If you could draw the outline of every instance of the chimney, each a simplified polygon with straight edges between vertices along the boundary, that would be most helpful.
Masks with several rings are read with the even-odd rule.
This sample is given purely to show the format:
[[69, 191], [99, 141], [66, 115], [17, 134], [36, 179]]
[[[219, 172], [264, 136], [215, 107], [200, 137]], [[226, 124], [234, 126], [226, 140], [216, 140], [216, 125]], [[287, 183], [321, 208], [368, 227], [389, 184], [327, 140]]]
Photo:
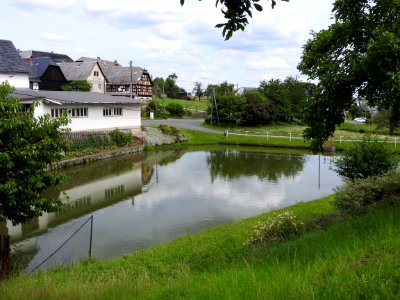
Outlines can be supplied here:
[[118, 66], [118, 64], [117, 60], [114, 60], [114, 65], [117, 66]]
[[32, 63], [32, 57], [31, 55], [28, 59], [28, 64], [31, 65], [32, 65], [33, 61]]
[[97, 57], [97, 61], [100, 61], [102, 59], [99, 57]]

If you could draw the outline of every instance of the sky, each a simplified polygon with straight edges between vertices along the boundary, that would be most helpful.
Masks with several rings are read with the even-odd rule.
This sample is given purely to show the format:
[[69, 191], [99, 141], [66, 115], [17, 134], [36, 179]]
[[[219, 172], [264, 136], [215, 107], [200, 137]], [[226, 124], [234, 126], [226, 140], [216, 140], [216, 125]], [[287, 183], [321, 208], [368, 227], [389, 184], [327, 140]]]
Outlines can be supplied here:
[[130, 60], [136, 66], [147, 69], [152, 77], [165, 77], [174, 73], [178, 76], [177, 84], [192, 93], [194, 82], [201, 82], [204, 88], [209, 84], [218, 84], [226, 81], [241, 87], [258, 87], [261, 81], [273, 79], [284, 79], [289, 76], [296, 76], [303, 80], [307, 80], [296, 68], [300, 60], [303, 46], [310, 37], [310, 32], [328, 28], [332, 21], [332, 0], [291, 0], [287, 2], [278, 1], [277, 6], [272, 10], [270, 0], [260, 0], [264, 10], [260, 12], [254, 11], [253, 17], [244, 31], [237, 32], [226, 42], [222, 36], [222, 30], [214, 27], [218, 23], [224, 22], [221, 7], [215, 8], [215, 0], [185, 0], [185, 5], [181, 6], [178, 0], [1, 0], [0, 13], [0, 39], [11, 40], [17, 49], [47, 51], [66, 54], [75, 60], [82, 56], [105, 59], [112, 61], [116, 60], [124, 66], [129, 66]]

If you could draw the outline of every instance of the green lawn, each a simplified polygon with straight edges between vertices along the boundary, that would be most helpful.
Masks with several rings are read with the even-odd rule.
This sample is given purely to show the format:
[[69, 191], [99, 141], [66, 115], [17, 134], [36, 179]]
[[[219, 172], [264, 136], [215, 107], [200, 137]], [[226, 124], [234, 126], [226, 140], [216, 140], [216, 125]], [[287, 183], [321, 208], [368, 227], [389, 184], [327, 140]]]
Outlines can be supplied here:
[[166, 98], [157, 98], [156, 101], [161, 105], [165, 107], [170, 103], [176, 103], [181, 105], [186, 109], [198, 111], [206, 111], [208, 107], [208, 100], [206, 99], [201, 99], [201, 101], [198, 101], [198, 99], [194, 100], [182, 100]]
[[331, 203], [333, 196], [302, 204], [287, 208], [307, 224], [314, 224], [306, 233], [295, 239], [277, 242], [268, 246], [247, 248], [242, 244], [251, 234], [257, 222], [267, 219], [273, 212], [205, 230], [197, 234], [189, 234], [169, 243], [106, 261], [88, 261], [72, 266], [30, 276], [23, 275], [15, 277], [0, 283], [0, 290], [3, 299], [397, 299], [400, 295], [400, 210], [394, 208], [372, 211], [367, 214], [340, 221], [330, 217], [335, 210]]

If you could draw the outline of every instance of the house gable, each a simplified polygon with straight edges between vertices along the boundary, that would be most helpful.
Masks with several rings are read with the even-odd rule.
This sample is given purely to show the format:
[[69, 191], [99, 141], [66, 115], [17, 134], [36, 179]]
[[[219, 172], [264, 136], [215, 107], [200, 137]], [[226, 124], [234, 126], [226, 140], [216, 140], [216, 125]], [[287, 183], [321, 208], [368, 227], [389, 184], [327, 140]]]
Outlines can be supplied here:
[[46, 57], [40, 58], [29, 58], [27, 59], [30, 69], [30, 74], [29, 78], [30, 82], [30, 88], [34, 89], [45, 90], [52, 90], [59, 91], [61, 90], [61, 86], [67, 83], [67, 81], [60, 68], [57, 64], [53, 62], [50, 58]]
[[90, 61], [86, 62], [82, 62], [64, 63], [59, 64], [62, 71], [69, 82], [76, 80], [86, 80], [92, 84], [92, 88], [91, 91], [94, 92], [104, 93], [106, 79], [101, 69], [96, 61]]
[[29, 87], [29, 69], [27, 64], [20, 56], [17, 50], [11, 41], [7, 40], [0, 40], [0, 82], [8, 81], [10, 85], [17, 87], [23, 87], [21, 88]]

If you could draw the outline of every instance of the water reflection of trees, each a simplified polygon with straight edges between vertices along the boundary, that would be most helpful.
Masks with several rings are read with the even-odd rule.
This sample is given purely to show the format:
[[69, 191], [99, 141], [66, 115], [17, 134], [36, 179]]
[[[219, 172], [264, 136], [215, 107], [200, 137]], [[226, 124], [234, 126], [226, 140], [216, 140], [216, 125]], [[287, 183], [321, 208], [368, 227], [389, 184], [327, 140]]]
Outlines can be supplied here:
[[256, 176], [260, 179], [275, 182], [282, 176], [294, 176], [303, 169], [305, 158], [304, 156], [294, 155], [286, 155], [262, 153], [234, 151], [218, 151], [214, 152], [211, 152], [207, 158], [207, 162], [210, 167], [212, 182], [218, 177], [231, 180], [243, 176]]

